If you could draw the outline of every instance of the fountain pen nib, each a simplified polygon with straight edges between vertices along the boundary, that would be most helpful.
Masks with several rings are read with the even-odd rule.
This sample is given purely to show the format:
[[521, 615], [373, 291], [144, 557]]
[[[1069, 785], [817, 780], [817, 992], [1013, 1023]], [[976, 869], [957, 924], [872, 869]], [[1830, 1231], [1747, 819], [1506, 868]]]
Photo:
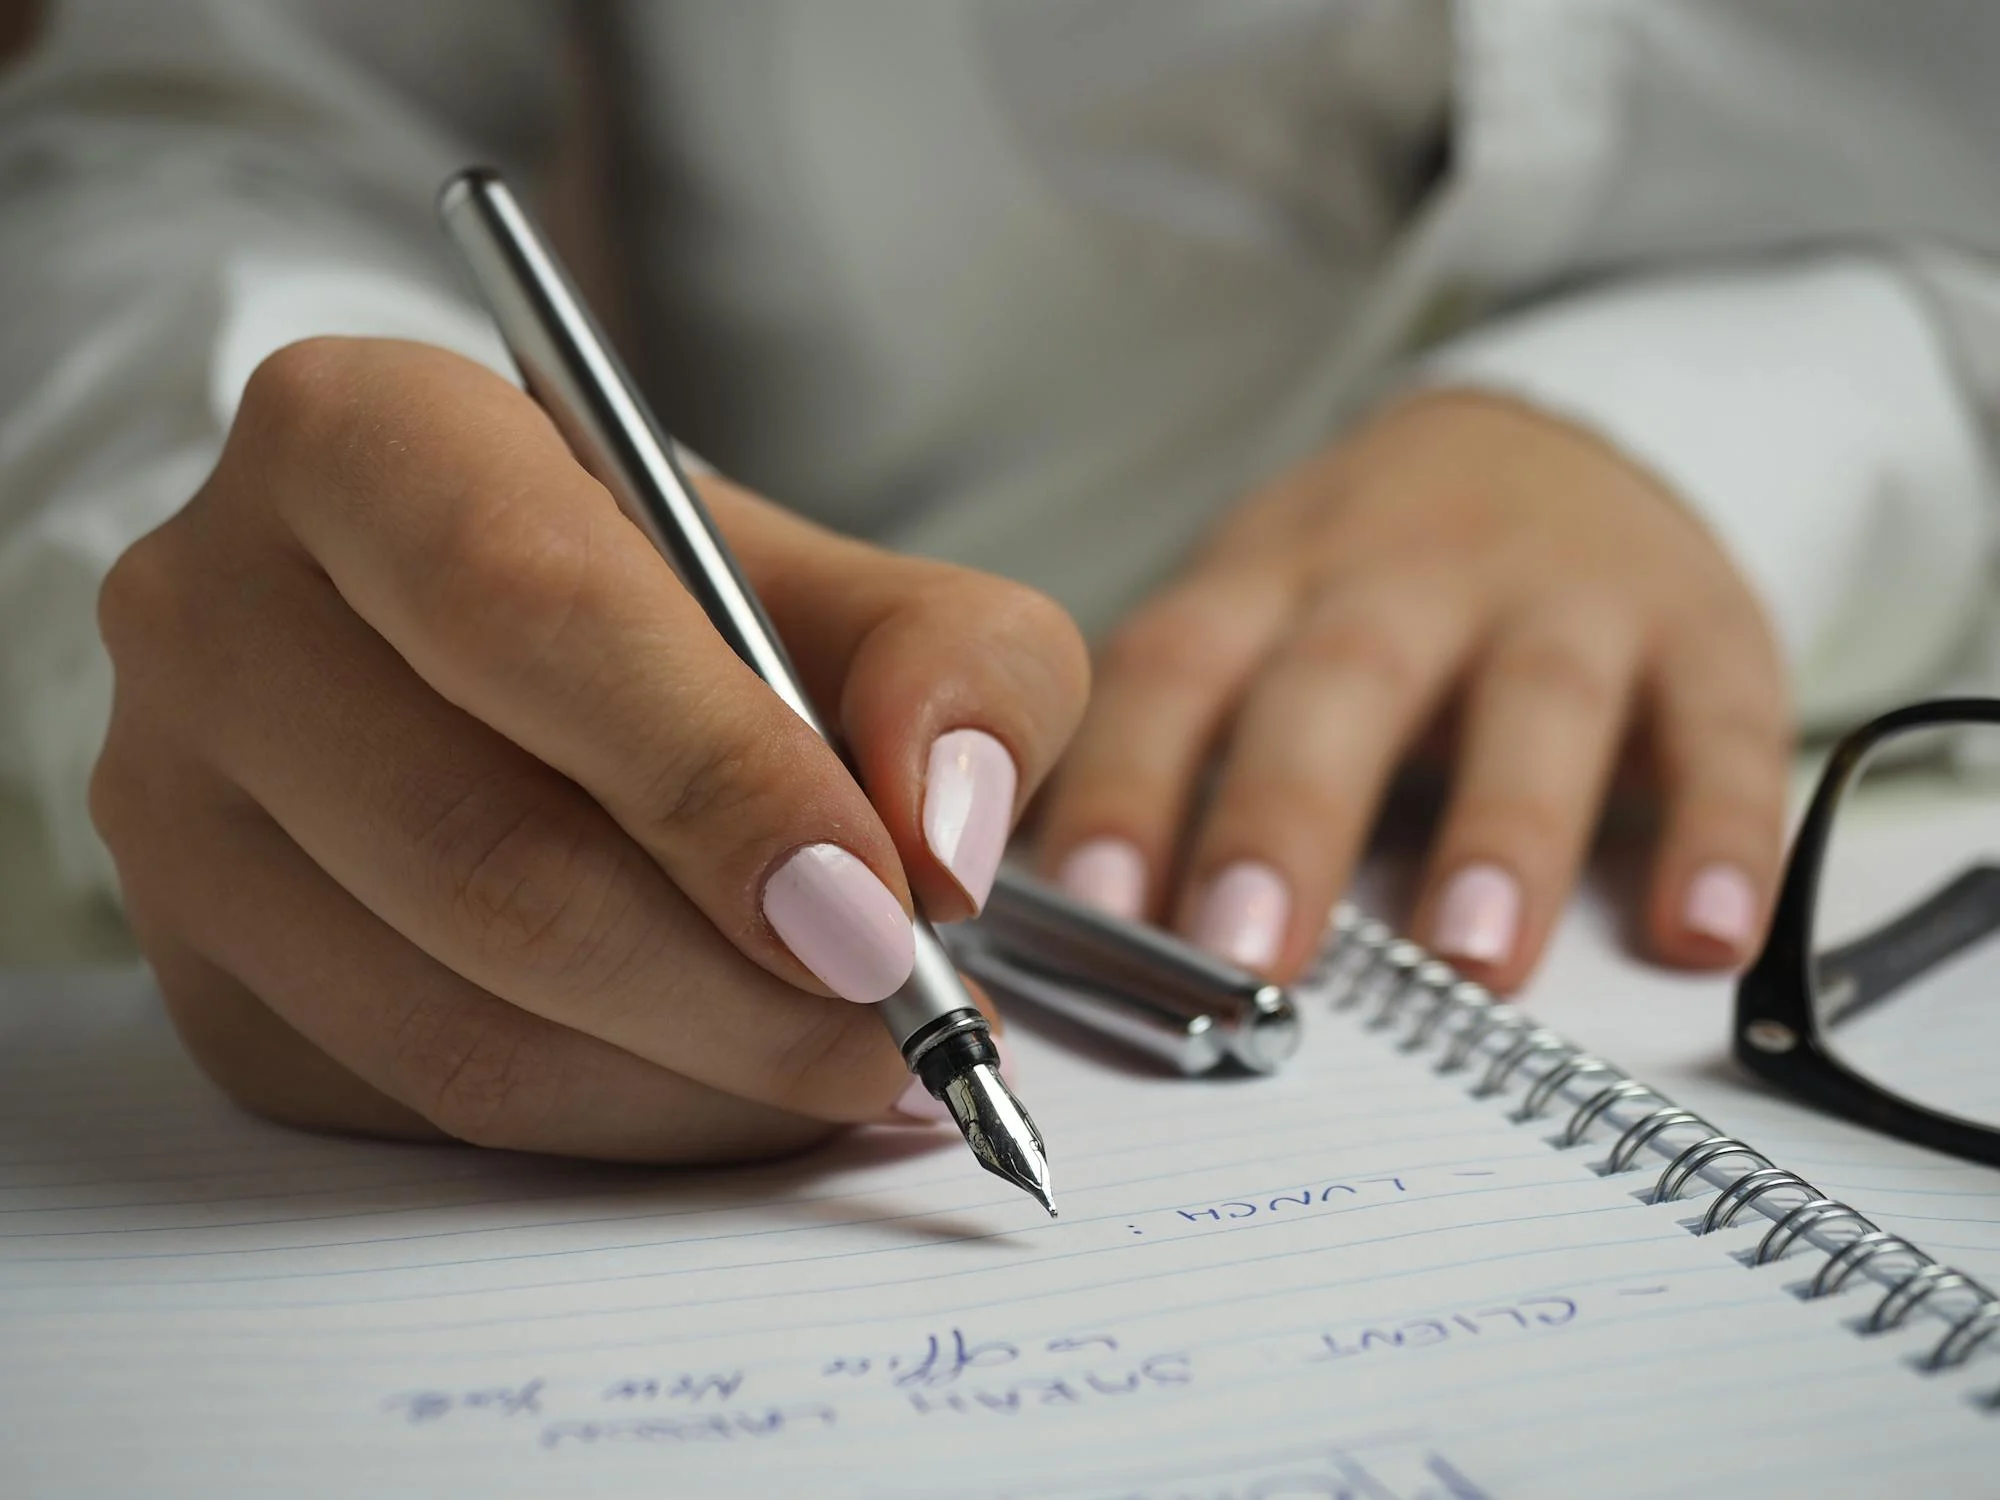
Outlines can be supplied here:
[[978, 1162], [987, 1170], [1029, 1193], [1055, 1218], [1045, 1146], [1032, 1120], [991, 1063], [976, 1063], [948, 1081], [943, 1099]]

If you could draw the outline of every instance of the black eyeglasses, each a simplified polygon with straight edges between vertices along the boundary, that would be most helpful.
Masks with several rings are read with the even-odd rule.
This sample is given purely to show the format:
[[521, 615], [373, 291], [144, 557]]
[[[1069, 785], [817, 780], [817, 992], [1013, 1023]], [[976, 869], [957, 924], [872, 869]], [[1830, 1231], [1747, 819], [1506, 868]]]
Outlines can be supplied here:
[[1987, 1164], [2000, 1165], [2000, 699], [1951, 699], [1921, 703], [1883, 715], [1842, 738], [1831, 754], [1795, 840], [1766, 946], [1738, 985], [1734, 1053], [1750, 1071], [1822, 1108], [1903, 1139]]

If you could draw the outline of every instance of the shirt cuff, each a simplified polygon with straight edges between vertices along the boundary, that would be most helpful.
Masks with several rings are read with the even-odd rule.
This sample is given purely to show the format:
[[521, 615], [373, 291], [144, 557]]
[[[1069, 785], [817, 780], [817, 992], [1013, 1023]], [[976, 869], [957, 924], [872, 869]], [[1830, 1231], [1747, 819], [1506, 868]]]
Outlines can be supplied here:
[[249, 375], [270, 352], [307, 336], [337, 334], [406, 338], [448, 347], [518, 379], [492, 324], [461, 299], [392, 272], [298, 264], [257, 256], [231, 258], [131, 301], [78, 339], [41, 381], [34, 397], [0, 419], [0, 487], [34, 498], [10, 531], [0, 532], [0, 718], [0, 771], [21, 782], [41, 810], [60, 878], [71, 887], [115, 890], [112, 867], [87, 815], [87, 783], [109, 722], [112, 677], [96, 628], [95, 600], [105, 575], [127, 546], [180, 510], [213, 468]]
[[1419, 385], [1487, 390], [1527, 402], [1598, 435], [1655, 475], [1713, 530], [1762, 597], [1793, 671], [1800, 716], [1808, 727], [1825, 727], [1916, 694], [1942, 679], [1978, 624], [1986, 582], [1989, 477], [1980, 429], [1922, 304], [1891, 266], [1861, 256], [1660, 276], [1581, 291], [1480, 328], [1428, 353], [1415, 375]]

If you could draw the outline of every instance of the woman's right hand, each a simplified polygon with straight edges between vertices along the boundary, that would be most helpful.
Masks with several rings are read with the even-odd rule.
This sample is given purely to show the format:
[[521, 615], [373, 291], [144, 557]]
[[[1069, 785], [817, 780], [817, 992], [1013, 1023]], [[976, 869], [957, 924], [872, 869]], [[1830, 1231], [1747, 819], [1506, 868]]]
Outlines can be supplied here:
[[483, 368], [432, 347], [379, 341], [317, 340], [278, 352], [253, 377], [216, 472], [181, 513], [130, 549], [105, 583], [100, 614], [118, 682], [112, 724], [93, 784], [93, 813], [118, 865], [131, 919], [185, 1040], [212, 1077], [247, 1107], [294, 1123], [616, 1159], [710, 1161], [793, 1148], [841, 1123], [895, 1117], [909, 1078], [872, 1008], [910, 972], [912, 895], [937, 919], [968, 915], [984, 897], [1008, 829], [1074, 729], [1088, 688], [1083, 645], [1058, 607], [1022, 586], [836, 538], [718, 480], [703, 489], [866, 787], [730, 652], [684, 588], [526, 396]]

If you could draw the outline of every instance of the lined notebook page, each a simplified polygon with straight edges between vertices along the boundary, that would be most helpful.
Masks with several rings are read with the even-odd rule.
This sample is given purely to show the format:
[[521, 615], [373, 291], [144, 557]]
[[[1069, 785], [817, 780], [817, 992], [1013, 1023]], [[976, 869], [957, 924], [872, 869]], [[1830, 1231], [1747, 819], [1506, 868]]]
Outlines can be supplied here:
[[140, 982], [38, 985], [0, 980], [0, 1459], [10, 1495], [913, 1495], [1097, 1497], [1476, 1496], [1965, 1493], [1989, 1476], [1997, 1429], [1970, 1401], [2000, 1366], [1929, 1378], [1907, 1368], [1917, 1342], [1854, 1336], [1855, 1301], [1800, 1302], [1801, 1260], [1750, 1271], [1736, 1257], [1755, 1229], [1696, 1239], [1681, 1224], [1688, 1207], [1639, 1204], [1640, 1174], [1602, 1179], [1586, 1166], [1600, 1151], [1551, 1149], [1547, 1124], [1520, 1126], [1344, 1018], [1314, 1008], [1304, 1053], [1280, 1079], [1201, 1083], [1131, 1074], [1016, 1031], [1025, 1091], [1052, 1146], [1061, 1222], [975, 1170], [954, 1137], [877, 1131], [800, 1162], [727, 1173], [660, 1173], [307, 1137], [242, 1119], [183, 1064]]

